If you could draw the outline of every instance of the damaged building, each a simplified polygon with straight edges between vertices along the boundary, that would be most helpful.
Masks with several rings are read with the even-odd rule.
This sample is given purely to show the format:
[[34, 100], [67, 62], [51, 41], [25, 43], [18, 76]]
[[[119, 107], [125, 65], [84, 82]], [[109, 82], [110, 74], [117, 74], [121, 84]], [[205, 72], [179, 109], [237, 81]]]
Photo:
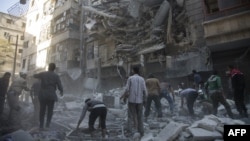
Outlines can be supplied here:
[[171, 1], [163, 0], [122, 0], [118, 1], [94, 1], [83, 6], [84, 12], [89, 13], [85, 15], [86, 20], [84, 30], [85, 34], [84, 41], [86, 49], [86, 68], [88, 77], [96, 78], [101, 87], [109, 89], [111, 87], [123, 86], [125, 78], [129, 76], [131, 67], [135, 65], [141, 66], [142, 70], [141, 75], [145, 77], [150, 73], [154, 73], [160, 78], [173, 78], [184, 77], [188, 75], [195, 69], [202, 71], [207, 71], [211, 69], [212, 64], [208, 63], [209, 57], [209, 51], [205, 46], [203, 27], [201, 24], [203, 20], [202, 6], [202, 2], [198, 1], [170, 0]]
[[[130, 74], [131, 66], [141, 66], [141, 75], [145, 77], [150, 73], [154, 73], [161, 80], [166, 78], [174, 85], [181, 81], [190, 82], [190, 75], [193, 69], [205, 74], [215, 68], [222, 74], [224, 85], [227, 85], [226, 77], [223, 75], [226, 69], [226, 65], [232, 64], [237, 66], [245, 72], [249, 72], [246, 68], [248, 55], [249, 26], [246, 24], [249, 19], [249, 0], [243, 0], [239, 1], [231, 0], [228, 5], [223, 5], [222, 0], [115, 0], [96, 0], [92, 1], [88, 0], [84, 1], [78, 0], [69, 1], [65, 0], [48, 0], [46, 1], [34, 0], [29, 1], [31, 11], [27, 15], [27, 21], [24, 51], [22, 61], [22, 68], [31, 74], [46, 69], [46, 64], [54, 61], [57, 65], [57, 72], [61, 74], [62, 79], [66, 89], [71, 89], [76, 91], [75, 87], [71, 88], [68, 84], [77, 84], [72, 86], [89, 88], [100, 91], [104, 91], [114, 88], [124, 86], [126, 79]], [[220, 59], [222, 54], [227, 61]], [[41, 27], [41, 30], [37, 30], [37, 27]], [[40, 8], [38, 5], [44, 5]]]

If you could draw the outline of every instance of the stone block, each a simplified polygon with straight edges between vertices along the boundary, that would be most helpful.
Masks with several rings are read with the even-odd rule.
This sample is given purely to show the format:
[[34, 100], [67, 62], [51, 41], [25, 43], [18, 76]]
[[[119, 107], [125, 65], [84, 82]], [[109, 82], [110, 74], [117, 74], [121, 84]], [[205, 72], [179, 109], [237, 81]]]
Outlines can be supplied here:
[[213, 132], [200, 128], [187, 128], [187, 132], [188, 130], [193, 136], [193, 141], [214, 141], [216, 139], [222, 139], [222, 134], [218, 133], [220, 132], [214, 131]]
[[14, 132], [6, 135], [0, 138], [0, 141], [5, 141], [9, 140], [14, 141], [34, 141], [33, 137], [27, 132], [26, 132], [22, 130], [18, 130]]
[[201, 120], [199, 124], [198, 122], [198, 127], [211, 131], [214, 131], [216, 127], [218, 124], [218, 123], [213, 120], [207, 119], [205, 118]]
[[166, 127], [162, 129], [160, 133], [156, 136], [155, 141], [172, 141], [177, 138], [180, 132], [182, 132], [184, 128], [189, 127], [187, 126], [189, 125], [175, 122], [170, 122]]

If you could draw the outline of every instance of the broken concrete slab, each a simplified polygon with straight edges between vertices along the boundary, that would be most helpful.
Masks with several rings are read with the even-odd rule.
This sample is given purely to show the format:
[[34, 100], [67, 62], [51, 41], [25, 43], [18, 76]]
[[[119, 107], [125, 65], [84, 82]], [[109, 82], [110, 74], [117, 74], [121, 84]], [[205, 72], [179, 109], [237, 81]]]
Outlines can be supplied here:
[[23, 130], [18, 130], [14, 132], [3, 136], [3, 137], [0, 138], [0, 141], [8, 141], [6, 140], [10, 141], [8, 140], [15, 141], [34, 141], [34, 138], [27, 132]]
[[189, 125], [185, 124], [174, 122], [171, 121], [164, 129], [162, 129], [160, 133], [155, 137], [155, 141], [172, 141], [178, 136], [181, 131], [183, 131], [183, 129], [189, 127], [187, 126]]
[[[194, 128], [199, 127], [209, 131], [215, 131], [215, 130], [221, 133], [223, 133], [223, 129], [221, 129], [224, 124], [224, 123], [221, 122], [225, 120], [224, 119], [222, 120], [219, 118], [213, 115], [206, 115], [202, 120], [196, 121], [190, 126], [190, 128]], [[232, 120], [233, 119], [229, 120], [231, 118], [225, 118], [231, 122]]]
[[204, 118], [205, 119], [200, 120], [200, 123], [198, 123], [198, 127], [211, 131], [214, 131], [218, 124], [218, 123], [213, 120], [208, 119]]
[[222, 134], [216, 131], [213, 131], [213, 132], [200, 128], [187, 128], [187, 131], [191, 133], [193, 136], [193, 141], [214, 141], [216, 139], [222, 139]]

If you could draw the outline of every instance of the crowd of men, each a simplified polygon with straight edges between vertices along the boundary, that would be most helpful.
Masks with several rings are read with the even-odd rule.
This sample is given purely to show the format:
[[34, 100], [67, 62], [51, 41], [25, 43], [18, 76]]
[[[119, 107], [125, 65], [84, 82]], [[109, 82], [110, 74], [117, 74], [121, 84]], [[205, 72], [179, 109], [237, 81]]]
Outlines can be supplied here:
[[[154, 100], [155, 108], [159, 118], [163, 116], [161, 102], [161, 98], [166, 98], [169, 104], [170, 112], [173, 113], [175, 99], [175, 95], [171, 86], [165, 79], [161, 83], [152, 73], [145, 80], [140, 74], [139, 67], [133, 67], [133, 74], [128, 78], [124, 94], [120, 98], [126, 102], [128, 98], [128, 129], [128, 131], [132, 131], [133, 127], [137, 132], [139, 132], [142, 138], [144, 134], [143, 121], [147, 121], [149, 114], [150, 116], [151, 104]], [[193, 84], [190, 86], [185, 85], [184, 83], [180, 83], [178, 86], [180, 90], [178, 94], [181, 98], [181, 102], [180, 107], [183, 108], [184, 102], [185, 100], [187, 107], [190, 116], [195, 116], [194, 108], [194, 104], [198, 97], [201, 89], [202, 89], [207, 102], [208, 100], [212, 105], [212, 114], [217, 115], [217, 110], [220, 102], [225, 108], [227, 113], [230, 118], [235, 118], [234, 114], [232, 113], [231, 108], [227, 100], [222, 86], [221, 79], [216, 70], [213, 70], [211, 76], [204, 82], [200, 74], [195, 70], [193, 70]], [[233, 96], [236, 107], [239, 114], [242, 118], [248, 117], [247, 109], [245, 104], [244, 93], [245, 85], [244, 74], [238, 69], [230, 65], [228, 66], [227, 75], [229, 76], [232, 83], [232, 87], [234, 91]], [[134, 123], [132, 128], [131, 125], [131, 120]]]
[[[28, 89], [26, 77], [27, 79], [27, 74], [23, 72], [20, 72], [18, 77], [12, 80], [11, 84], [10, 85], [10, 80], [11, 74], [7, 71], [1, 79], [0, 77], [0, 109], [0, 116], [2, 121], [2, 115], [5, 108], [4, 109], [5, 101], [6, 101], [9, 107], [8, 122], [12, 125], [19, 125], [20, 121], [19, 116], [17, 116], [22, 109], [19, 98], [23, 91], [25, 91], [30, 92], [31, 98], [34, 105], [35, 112], [34, 117], [34, 123], [38, 123], [40, 125], [40, 129], [44, 129], [44, 120], [46, 111], [47, 109], [46, 128], [49, 128], [53, 114], [54, 104], [57, 100], [56, 90], [59, 89], [61, 95], [63, 95], [63, 89], [60, 78], [59, 77], [54, 71], [56, 69], [56, 65], [54, 63], [50, 63], [47, 71], [41, 72], [36, 74], [35, 73], [33, 77], [38, 79], [32, 84], [31, 90], [29, 87]], [[7, 100], [4, 99], [7, 97]]]
[[[35, 123], [39, 124], [40, 129], [49, 128], [53, 114], [54, 105], [58, 98], [56, 92], [57, 88], [60, 92], [61, 96], [63, 95], [63, 87], [59, 76], [54, 72], [56, 67], [55, 63], [50, 63], [47, 71], [42, 72], [32, 75], [35, 80], [30, 89], [27, 86], [27, 82], [26, 80], [27, 74], [24, 73], [20, 73], [20, 77], [14, 79], [10, 86], [9, 85], [11, 74], [7, 72], [0, 80], [0, 117], [4, 109], [5, 98], [7, 97], [7, 102], [9, 106], [10, 110], [8, 119], [14, 121], [13, 116], [13, 112], [19, 112], [21, 109], [19, 102], [19, 97], [23, 91], [29, 91], [35, 111], [34, 116]], [[134, 129], [139, 133], [141, 137], [144, 136], [144, 129], [143, 122], [146, 121], [152, 111], [151, 105], [153, 100], [158, 118], [163, 117], [161, 101], [162, 97], [166, 99], [169, 105], [169, 110], [172, 115], [174, 112], [176, 96], [170, 83], [165, 79], [161, 81], [154, 76], [154, 74], [149, 74], [147, 78], [143, 78], [140, 74], [140, 68], [136, 66], [132, 68], [132, 74], [128, 77], [124, 92], [120, 98], [127, 103], [128, 109], [128, 118], [127, 131], [132, 133]], [[195, 70], [193, 70], [193, 85], [188, 86], [180, 82], [178, 86], [180, 90], [178, 94], [181, 98], [180, 108], [183, 108], [185, 103], [191, 117], [195, 116], [194, 104], [199, 94], [199, 90], [203, 89], [208, 101], [210, 101], [213, 107], [212, 113], [217, 116], [217, 110], [220, 102], [224, 106], [230, 118], [235, 118], [227, 101], [221, 83], [221, 78], [215, 69], [209, 78], [204, 82], [199, 73]], [[90, 112], [89, 116], [88, 127], [90, 133], [93, 133], [96, 119], [99, 118], [99, 128], [101, 128], [103, 138], [106, 134], [106, 117], [108, 112], [107, 108], [103, 102], [88, 98], [85, 103], [76, 127], [77, 131], [88, 110]], [[247, 109], [244, 100], [244, 93], [245, 85], [244, 74], [238, 69], [232, 66], [228, 66], [227, 74], [230, 78], [233, 90], [234, 90], [233, 96], [236, 107], [241, 117], [248, 117]], [[45, 113], [47, 114], [45, 123]]]

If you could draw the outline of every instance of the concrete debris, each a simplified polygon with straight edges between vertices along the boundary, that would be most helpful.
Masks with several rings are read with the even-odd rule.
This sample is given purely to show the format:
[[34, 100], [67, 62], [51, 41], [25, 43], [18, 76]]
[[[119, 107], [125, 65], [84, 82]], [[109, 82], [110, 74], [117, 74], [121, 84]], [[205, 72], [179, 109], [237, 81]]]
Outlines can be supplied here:
[[[87, 5], [82, 6], [87, 13], [85, 16], [87, 20], [84, 24], [86, 28], [86, 38], [87, 45], [91, 46], [92, 42], [98, 42], [105, 46], [110, 46], [110, 40], [115, 41], [115, 48], [110, 59], [121, 58], [121, 56], [125, 56], [124, 58], [132, 57], [136, 54], [147, 54], [155, 52], [159, 50], [162, 50], [167, 47], [161, 45], [165, 40], [166, 35], [171, 36], [172, 39], [175, 40], [172, 44], [176, 43], [181, 44], [181, 42], [190, 43], [189, 34], [194, 32], [189, 31], [188, 23], [183, 6], [184, 1], [172, 1], [170, 2], [166, 0], [132, 0], [106, 1], [97, 0]], [[179, 20], [172, 21], [172, 15], [179, 15]], [[146, 49], [154, 46], [161, 46], [158, 50]], [[168, 21], [168, 32], [165, 31], [166, 27], [164, 27]], [[107, 63], [112, 63], [109, 59], [104, 62]], [[170, 9], [174, 9], [170, 13]], [[182, 35], [180, 36], [175, 36], [173, 35]], [[179, 22], [177, 21], [182, 20]]]
[[202, 128], [188, 128], [188, 130], [193, 136], [193, 140], [196, 141], [212, 141], [216, 139], [222, 139], [222, 134], [218, 133], [220, 132], [213, 131], [209, 131]]
[[[60, 100], [55, 104], [55, 108], [51, 126], [50, 129], [39, 130], [37, 123], [31, 123], [32, 117], [32, 110], [23, 110], [27, 112], [21, 113], [20, 122], [22, 127], [18, 127], [23, 131], [17, 130], [6, 130], [10, 133], [4, 132], [7, 135], [16, 131], [26, 137], [27, 134], [35, 140], [41, 140], [70, 141], [85, 140], [90, 141], [95, 140], [130, 141], [134, 140], [147, 141], [169, 141], [174, 140], [176, 141], [185, 140], [204, 141], [221, 140], [223, 135], [224, 130], [223, 125], [243, 125], [249, 123], [249, 119], [232, 119], [219, 112], [217, 116], [213, 115], [206, 115], [202, 110], [202, 106], [201, 102], [197, 101], [194, 108], [195, 112], [198, 116], [192, 117], [187, 114], [189, 113], [183, 114], [182, 108], [179, 108], [180, 100], [179, 96], [175, 96], [175, 109], [173, 114], [170, 114], [166, 101], [162, 100], [163, 116], [162, 118], [157, 118], [157, 113], [154, 106], [152, 104], [152, 111], [148, 119], [144, 121], [144, 136], [140, 138], [137, 132], [132, 130], [132, 134], [127, 131], [128, 116], [127, 113], [127, 107], [126, 103], [121, 104], [119, 100], [120, 95], [124, 92], [124, 88], [118, 88], [107, 91], [104, 93], [95, 93], [87, 92], [82, 95], [65, 94], [64, 98]], [[101, 132], [98, 126], [98, 122], [96, 122], [94, 136], [92, 138], [88, 131], [88, 114], [80, 126], [80, 130], [76, 132], [75, 130], [84, 102], [87, 98], [99, 99], [104, 101], [109, 105], [107, 117], [107, 134], [106, 138], [101, 138]], [[23, 108], [32, 109], [32, 103], [22, 104]], [[9, 124], [5, 126], [11, 127], [12, 125]]]
[[0, 136], [0, 141], [34, 141], [34, 138], [27, 132], [23, 130], [18, 130], [14, 132], [3, 136], [1, 138]]
[[171, 122], [156, 136], [155, 140], [158, 141], [171, 141], [175, 140], [175, 139], [184, 128], [188, 127], [188, 125], [180, 123], [175, 122]]

